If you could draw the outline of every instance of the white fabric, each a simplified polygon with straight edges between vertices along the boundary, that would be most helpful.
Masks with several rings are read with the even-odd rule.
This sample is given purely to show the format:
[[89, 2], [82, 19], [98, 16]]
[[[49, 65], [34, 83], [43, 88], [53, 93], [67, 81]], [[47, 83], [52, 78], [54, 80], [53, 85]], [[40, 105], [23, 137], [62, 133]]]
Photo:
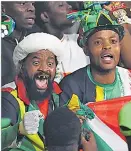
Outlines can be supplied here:
[[128, 147], [126, 142], [121, 138], [112, 130], [105, 124], [95, 115], [95, 118], [91, 120], [88, 119], [87, 122], [92, 130], [106, 142], [110, 148], [112, 148], [113, 151], [128, 151]]
[[61, 57], [62, 60], [62, 53], [61, 53], [64, 48], [63, 48], [60, 40], [56, 37], [52, 35], [45, 33], [34, 33], [32, 34], [31, 34], [26, 37], [15, 47], [13, 55], [13, 59], [14, 63], [16, 66], [17, 67], [20, 60], [22, 60], [30, 53], [36, 52], [43, 49], [47, 49], [51, 51], [57, 56], [57, 60], [59, 61]]
[[15, 89], [16, 87], [16, 85], [14, 81], [13, 82], [6, 84], [3, 86], [1, 87], [4, 88], [10, 88]]
[[64, 48], [62, 51], [62, 53], [63, 57], [61, 62], [58, 66], [57, 70], [57, 74], [55, 80], [55, 81], [59, 83], [59, 82], [63, 77], [64, 76], [63, 73], [67, 73], [65, 74], [71, 73], [81, 68], [86, 66], [86, 65], [90, 63], [90, 61], [89, 56], [87, 56], [85, 55], [83, 50], [82, 48], [78, 46], [77, 42], [78, 34], [65, 34], [63, 38], [61, 40], [62, 45]]
[[124, 68], [120, 67], [117, 66], [119, 74], [120, 74], [120, 78], [121, 78], [124, 89], [124, 96], [130, 96], [131, 94], [131, 72], [128, 70]]
[[33, 110], [35, 111], [30, 111], [25, 113], [23, 121], [24, 127], [25, 129], [28, 134], [36, 134], [38, 131], [39, 126], [39, 122], [43, 115], [42, 114], [39, 110]]

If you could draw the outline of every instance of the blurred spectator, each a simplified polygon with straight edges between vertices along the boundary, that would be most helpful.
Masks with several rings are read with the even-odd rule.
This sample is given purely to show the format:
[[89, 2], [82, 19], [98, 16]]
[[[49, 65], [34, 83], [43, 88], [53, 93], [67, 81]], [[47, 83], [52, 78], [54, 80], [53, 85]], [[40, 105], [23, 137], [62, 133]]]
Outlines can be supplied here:
[[45, 1], [42, 2], [37, 2], [35, 3], [36, 13], [36, 23], [42, 30], [44, 32], [52, 34], [59, 38], [63, 44], [64, 49], [65, 48], [62, 53], [63, 53], [63, 59], [60, 66], [57, 69], [56, 81], [58, 82], [66, 75], [84, 66], [89, 63], [89, 57], [85, 56], [84, 52], [83, 52], [82, 48], [79, 47], [77, 43], [77, 39], [78, 35], [74, 34], [64, 34], [64, 32], [63, 31], [73, 26], [73, 20], [68, 20], [66, 16], [71, 10], [72, 12], [72, 7], [64, 1], [48, 1], [50, 2]]
[[[73, 26], [65, 30], [64, 31], [65, 34], [72, 34], [76, 33], [77, 35], [79, 27], [80, 23], [81, 22], [75, 22]], [[80, 9], [81, 3], [84, 3], [79, 1], [74, 2], [76, 1], [67, 1], [68, 4], [72, 6], [72, 10], [76, 10], [79, 11]]]
[[[121, 52], [120, 61], [120, 65], [126, 68], [131, 69], [131, 54], [130, 56], [131, 52], [131, 48], [130, 50], [131, 46], [131, 38], [130, 23], [129, 25], [126, 21], [120, 24], [124, 27], [125, 33], [124, 37], [121, 42]], [[111, 2], [110, 5], [106, 6], [103, 7], [111, 12], [110, 14], [112, 15], [112, 8], [113, 4], [115, 7], [115, 2]], [[125, 1], [124, 3], [126, 4], [128, 12], [127, 15], [129, 17], [131, 13], [129, 10], [130, 7], [131, 9], [130, 5], [131, 7], [131, 2], [129, 2]], [[123, 11], [121, 10], [123, 9], [119, 10], [121, 9], [116, 10], [118, 11], [120, 10], [120, 12], [119, 16], [122, 16]], [[122, 3], [118, 1], [116, 5], [117, 7], [117, 4]], [[116, 18], [119, 19], [119, 18], [120, 17]], [[126, 11], [126, 8], [125, 9]]]
[[16, 24], [16, 26], [14, 32], [9, 36], [2, 39], [2, 45], [1, 49], [2, 55], [1, 59], [2, 67], [2, 85], [6, 84], [13, 81], [14, 80], [15, 72], [15, 68], [12, 57], [14, 49], [18, 42], [19, 42], [26, 36], [27, 32], [28, 29], [32, 28], [33, 24], [34, 24], [35, 16], [35, 12], [34, 3], [32, 2], [26, 2], [21, 1], [17, 2], [2, 2], [2, 13], [4, 13], [13, 18]]
[[80, 143], [82, 143], [83, 151], [97, 151], [97, 149], [94, 137], [92, 133], [91, 132], [90, 138], [88, 141], [82, 136], [81, 135], [81, 126], [79, 118], [77, 117], [75, 113], [72, 112], [72, 111], [65, 107], [62, 107], [58, 108], [49, 115], [46, 119], [44, 125], [45, 142], [48, 150], [49, 151], [78, 151], [78, 146], [79, 148]]

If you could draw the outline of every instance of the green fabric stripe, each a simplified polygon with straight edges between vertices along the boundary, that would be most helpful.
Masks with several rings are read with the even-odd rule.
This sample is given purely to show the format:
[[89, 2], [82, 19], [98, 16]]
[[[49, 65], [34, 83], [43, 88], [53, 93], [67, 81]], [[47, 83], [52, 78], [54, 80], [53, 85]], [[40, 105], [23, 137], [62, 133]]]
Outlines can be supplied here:
[[120, 97], [122, 92], [121, 91], [122, 84], [121, 81], [117, 67], [116, 69], [116, 76], [115, 81], [111, 84], [102, 84], [95, 81], [94, 80], [90, 70], [90, 66], [88, 66], [87, 69], [87, 73], [89, 77], [89, 78], [92, 82], [93, 83], [97, 86], [98, 86], [104, 89], [104, 99], [106, 100], [115, 98]]
[[21, 140], [22, 145], [21, 143], [19, 150], [20, 149], [24, 151], [36, 151], [33, 145], [33, 143], [31, 143], [31, 142], [27, 137], [23, 137], [22, 142]]
[[82, 128], [84, 128], [88, 129], [88, 130], [93, 132], [97, 145], [98, 151], [113, 151], [111, 147], [110, 149], [110, 146], [98, 135], [93, 131], [87, 123], [86, 120], [83, 124]]
[[111, 147], [110, 149], [110, 146], [99, 136], [94, 132], [93, 131], [94, 137], [95, 137], [98, 149], [98, 151], [113, 151]]

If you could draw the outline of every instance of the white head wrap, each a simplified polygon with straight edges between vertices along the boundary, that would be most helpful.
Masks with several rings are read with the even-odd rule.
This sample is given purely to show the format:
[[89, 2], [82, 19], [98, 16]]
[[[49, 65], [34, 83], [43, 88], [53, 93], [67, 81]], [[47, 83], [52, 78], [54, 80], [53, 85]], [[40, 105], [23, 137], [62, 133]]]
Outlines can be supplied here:
[[17, 70], [19, 67], [19, 61], [20, 61], [27, 57], [28, 54], [39, 51], [40, 50], [45, 49], [45, 50], [47, 49], [53, 53], [57, 58], [58, 62], [61, 60], [62, 55], [62, 51], [63, 49], [61, 41], [56, 37], [52, 35], [45, 33], [35, 33], [31, 34], [26, 37], [15, 47], [13, 55], [13, 60]]

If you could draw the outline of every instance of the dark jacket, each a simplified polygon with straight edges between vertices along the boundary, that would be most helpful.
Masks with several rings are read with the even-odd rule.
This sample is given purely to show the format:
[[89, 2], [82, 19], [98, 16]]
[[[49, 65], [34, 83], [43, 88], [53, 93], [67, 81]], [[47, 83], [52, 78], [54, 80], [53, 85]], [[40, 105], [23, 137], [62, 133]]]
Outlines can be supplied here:
[[67, 102], [67, 100], [71, 99], [72, 95], [75, 94], [77, 95], [84, 105], [85, 104], [88, 102], [95, 102], [95, 84], [92, 84], [92, 83], [87, 75], [87, 66], [85, 67], [80, 69], [68, 75], [64, 78], [62, 80], [59, 85], [60, 85], [60, 87], [62, 91], [62, 93], [60, 95], [60, 105], [64, 105], [62, 103], [66, 104]]
[[7, 37], [3, 39], [2, 38], [1, 45], [2, 43], [1, 50], [1, 63], [2, 67], [1, 65], [2, 71], [1, 70], [2, 77], [1, 82], [2, 86], [5, 84], [12, 82], [14, 80], [15, 72], [15, 67], [13, 61], [13, 52], [16, 45], [17, 45], [16, 40], [11, 37]]
[[1, 70], [2, 77], [1, 82], [2, 86], [15, 80], [14, 79], [14, 78], [16, 74], [15, 67], [13, 60], [13, 53], [15, 46], [16, 48], [17, 43], [21, 41], [24, 38], [25, 34], [26, 33], [22, 34], [21, 38], [18, 40], [14, 37], [10, 35], [11, 36], [6, 37], [1, 40], [1, 64], [2, 72]]
[[28, 31], [22, 31], [21, 38], [20, 36], [19, 40], [15, 37], [12, 35], [9, 36], [2, 39], [1, 42], [2, 46], [1, 44], [1, 64], [2, 72], [1, 70], [2, 77], [1, 82], [2, 86], [15, 80], [14, 79], [14, 78], [16, 74], [15, 66], [13, 60], [13, 52], [18, 42], [21, 42], [19, 41], [23, 40], [24, 37], [31, 33], [32, 32], [28, 33]]

